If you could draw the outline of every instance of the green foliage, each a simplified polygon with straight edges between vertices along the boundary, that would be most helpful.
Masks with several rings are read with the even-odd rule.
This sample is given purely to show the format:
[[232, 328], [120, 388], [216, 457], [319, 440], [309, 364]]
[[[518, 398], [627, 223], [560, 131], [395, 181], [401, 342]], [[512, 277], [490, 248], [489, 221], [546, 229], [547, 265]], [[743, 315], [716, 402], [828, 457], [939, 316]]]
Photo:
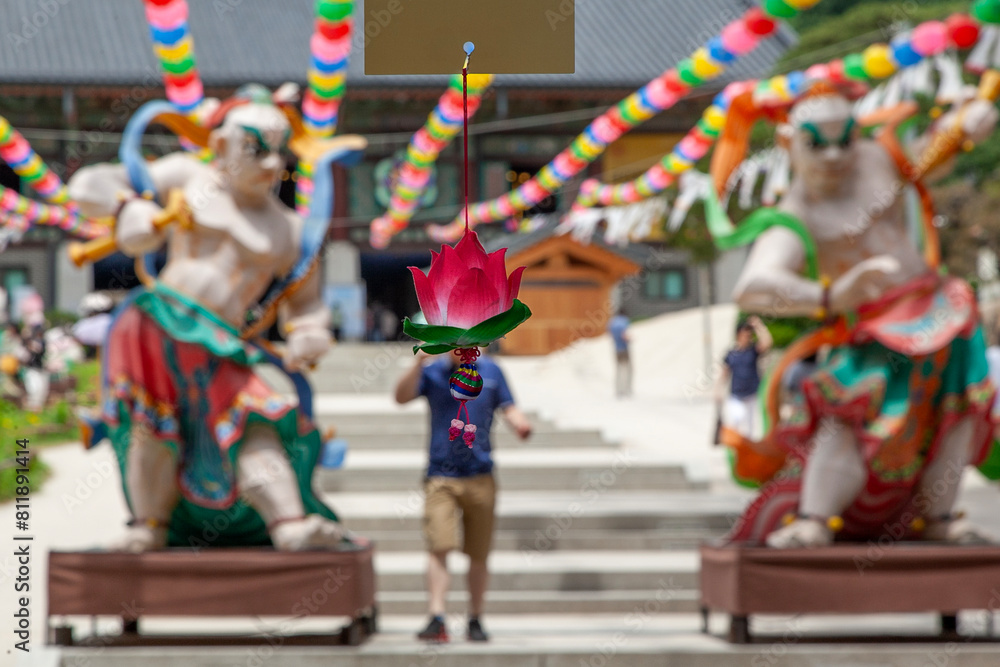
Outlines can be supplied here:
[[975, 149], [969, 152], [963, 152], [958, 155], [952, 175], [952, 179], [970, 179], [974, 184], [979, 184], [987, 178], [995, 173], [1000, 161], [1000, 129], [996, 129], [985, 141], [978, 144]]
[[50, 310], [45, 312], [45, 318], [51, 327], [57, 327], [75, 324], [79, 318], [75, 313], [59, 310]]
[[773, 339], [775, 348], [784, 348], [788, 346], [795, 340], [818, 326], [817, 321], [807, 318], [777, 318], [761, 317], [762, 321], [768, 329]]
[[[17, 453], [16, 439], [23, 436], [18, 432], [0, 428], [5, 437], [0, 440], [0, 503], [16, 496], [17, 481], [17, 465], [15, 461]], [[38, 458], [38, 452], [30, 438], [28, 447], [31, 454], [29, 458], [29, 487], [33, 492], [39, 489], [43, 480], [47, 477], [48, 469]], [[13, 406], [5, 401], [0, 401], [0, 421], [13, 410], [17, 411]]]
[[77, 379], [77, 405], [96, 405], [100, 379], [100, 363], [96, 360], [90, 360], [74, 365], [69, 373]]
[[970, 7], [969, 1], [953, 0], [905, 0], [901, 2], [886, 2], [879, 0], [825, 0], [810, 11], [802, 13], [792, 24], [799, 30], [800, 42], [786, 53], [776, 66], [777, 72], [802, 70], [812, 65], [862, 51], [870, 44], [889, 41], [902, 26], [913, 26], [924, 21], [942, 18], [956, 12], [967, 12]]
[[69, 424], [71, 415], [68, 403], [64, 400], [60, 400], [53, 408], [52, 416], [54, 423], [62, 425]]
[[[783, 318], [760, 316], [760, 320], [767, 328], [773, 340], [773, 347], [779, 349], [784, 348], [806, 333], [816, 328], [820, 324], [815, 320], [804, 317]], [[750, 314], [740, 311], [737, 317], [737, 323], [743, 323], [749, 318]]]
[[[79, 438], [78, 427], [70, 404], [65, 400], [60, 400], [48, 406], [40, 413], [32, 413], [19, 409], [8, 401], [0, 400], [0, 434], [5, 435], [0, 440], [0, 502], [14, 497], [16, 474], [13, 468], [4, 467], [14, 455], [15, 439], [27, 438], [35, 455], [39, 446], [69, 442]], [[101, 367], [97, 361], [89, 361], [75, 366], [71, 372], [77, 379], [78, 405], [92, 405], [97, 403], [97, 384]], [[30, 471], [31, 488], [33, 492], [38, 490], [48, 473], [48, 468], [32, 455]]]

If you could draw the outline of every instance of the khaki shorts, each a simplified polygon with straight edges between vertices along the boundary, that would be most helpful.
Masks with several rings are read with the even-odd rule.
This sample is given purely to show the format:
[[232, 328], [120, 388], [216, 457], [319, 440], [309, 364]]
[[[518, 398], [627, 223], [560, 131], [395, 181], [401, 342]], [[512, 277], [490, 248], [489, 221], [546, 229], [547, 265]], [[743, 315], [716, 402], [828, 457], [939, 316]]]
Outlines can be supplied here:
[[461, 517], [463, 539], [462, 550], [475, 562], [485, 561], [490, 551], [493, 535], [496, 488], [493, 474], [484, 474], [465, 478], [439, 477], [429, 477], [424, 482], [425, 499], [423, 523], [423, 531], [429, 552], [440, 552], [458, 549], [460, 545], [458, 533], [459, 513]]

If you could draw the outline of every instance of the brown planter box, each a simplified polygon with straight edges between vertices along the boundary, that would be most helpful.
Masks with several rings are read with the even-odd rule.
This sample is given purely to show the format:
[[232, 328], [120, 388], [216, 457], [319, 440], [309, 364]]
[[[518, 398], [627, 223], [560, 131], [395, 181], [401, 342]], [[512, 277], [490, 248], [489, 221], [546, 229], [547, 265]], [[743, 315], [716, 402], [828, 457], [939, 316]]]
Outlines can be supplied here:
[[351, 617], [351, 627], [361, 624], [367, 634], [374, 631], [375, 593], [372, 547], [361, 550], [339, 552], [327, 551], [279, 552], [269, 548], [225, 549], [170, 549], [137, 554], [98, 551], [76, 552], [49, 552], [48, 615], [112, 615], [122, 617], [127, 631], [137, 634], [137, 622], [140, 616], [324, 616]]
[[812, 549], [773, 549], [732, 545], [702, 547], [700, 579], [702, 612], [706, 619], [710, 610], [724, 611], [732, 615], [730, 640], [740, 644], [749, 641], [748, 618], [752, 613], [795, 614], [934, 612], [941, 614], [944, 632], [955, 631], [955, 614], [961, 610], [1000, 610], [1000, 546], [958, 546], [954, 545], [886, 542], [883, 546], [874, 541], [868, 544], [848, 544]]

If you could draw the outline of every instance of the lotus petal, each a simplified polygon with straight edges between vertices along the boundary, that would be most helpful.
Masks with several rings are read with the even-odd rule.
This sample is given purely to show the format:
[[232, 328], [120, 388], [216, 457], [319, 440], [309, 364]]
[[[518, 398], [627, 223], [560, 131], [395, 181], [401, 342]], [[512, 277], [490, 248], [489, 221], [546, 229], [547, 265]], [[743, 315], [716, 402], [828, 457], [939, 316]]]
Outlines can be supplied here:
[[430, 280], [419, 268], [410, 266], [408, 268], [412, 274], [415, 288], [419, 304], [426, 320], [429, 324], [438, 325], [444, 324], [444, 318], [440, 308], [438, 300]]
[[447, 316], [447, 325], [467, 329], [486, 320], [500, 312], [499, 307], [500, 296], [496, 287], [490, 283], [484, 270], [472, 267], [454, 288], [448, 301]]
[[477, 233], [470, 231], [465, 233], [461, 239], [455, 247], [455, 249], [467, 267], [474, 268], [486, 269], [488, 264], [488, 256], [478, 237]]
[[502, 303], [508, 302], [508, 288], [505, 258], [506, 248], [501, 249], [488, 255], [488, 262], [485, 270], [489, 281], [497, 288]]
[[450, 297], [456, 285], [466, 276], [467, 268], [458, 255], [455, 249], [445, 244], [436, 262], [432, 262], [428, 277], [434, 291], [442, 318], [446, 321], [448, 320], [448, 306]]
[[508, 292], [507, 299], [501, 307], [505, 311], [510, 309], [515, 298], [517, 298], [523, 273], [526, 267], [520, 266], [515, 269], [510, 275], [507, 281], [508, 287]]

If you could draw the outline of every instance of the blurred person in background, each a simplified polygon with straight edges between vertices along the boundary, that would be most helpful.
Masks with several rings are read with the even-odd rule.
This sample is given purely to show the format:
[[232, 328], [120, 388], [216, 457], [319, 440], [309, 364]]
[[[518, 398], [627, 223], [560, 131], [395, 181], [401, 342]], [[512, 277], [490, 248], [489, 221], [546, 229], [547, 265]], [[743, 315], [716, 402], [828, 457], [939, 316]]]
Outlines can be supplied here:
[[[470, 598], [467, 637], [469, 641], [487, 641], [488, 637], [481, 624], [484, 596], [488, 581], [487, 559], [491, 548], [494, 526], [496, 494], [490, 436], [494, 412], [499, 409], [508, 423], [521, 439], [527, 439], [533, 430], [524, 414], [517, 408], [501, 369], [489, 357], [482, 356], [475, 362], [483, 381], [482, 394], [467, 403], [469, 423], [477, 426], [473, 446], [467, 446], [461, 437], [449, 440], [449, 428], [456, 414], [458, 403], [451, 394], [448, 380], [459, 364], [458, 356], [450, 353], [433, 358], [420, 351], [411, 369], [398, 381], [395, 396], [398, 403], [405, 404], [421, 396], [427, 399], [430, 410], [429, 462], [424, 483], [425, 498], [423, 524], [425, 539], [429, 553], [426, 579], [429, 596], [430, 623], [417, 635], [422, 641], [447, 642], [449, 638], [444, 619], [450, 579], [447, 567], [448, 552], [461, 548], [470, 558], [467, 586]], [[459, 539], [459, 520], [462, 534]]]
[[49, 391], [49, 374], [45, 366], [46, 344], [43, 327], [39, 325], [25, 327], [22, 333], [22, 343], [24, 350], [24, 359], [23, 378], [26, 394], [25, 409], [35, 412], [40, 412], [45, 406]]
[[379, 327], [383, 341], [392, 341], [396, 340], [400, 319], [390, 308], [385, 308], [381, 311], [377, 325]]
[[[721, 410], [723, 424], [748, 438], [757, 438], [758, 422], [755, 418], [758, 402], [758, 391], [760, 383], [759, 360], [772, 346], [772, 338], [767, 328], [757, 316], [752, 316], [737, 326], [735, 346], [726, 354], [722, 370], [716, 388], [716, 400], [717, 410]], [[729, 389], [728, 396], [723, 404], [727, 384]]]
[[25, 394], [19, 380], [22, 359], [26, 358], [20, 334], [16, 325], [11, 322], [6, 322], [0, 331], [0, 397], [9, 400], [19, 403]]
[[629, 350], [630, 338], [627, 331], [631, 320], [620, 310], [609, 321], [607, 329], [612, 338], [615, 349], [616, 360], [615, 375], [615, 391], [618, 398], [631, 396], [632, 390], [632, 369]]
[[344, 315], [340, 303], [336, 302], [332, 304], [330, 314], [330, 322], [331, 330], [334, 340], [338, 342], [342, 340], [342, 331], [344, 319]]

